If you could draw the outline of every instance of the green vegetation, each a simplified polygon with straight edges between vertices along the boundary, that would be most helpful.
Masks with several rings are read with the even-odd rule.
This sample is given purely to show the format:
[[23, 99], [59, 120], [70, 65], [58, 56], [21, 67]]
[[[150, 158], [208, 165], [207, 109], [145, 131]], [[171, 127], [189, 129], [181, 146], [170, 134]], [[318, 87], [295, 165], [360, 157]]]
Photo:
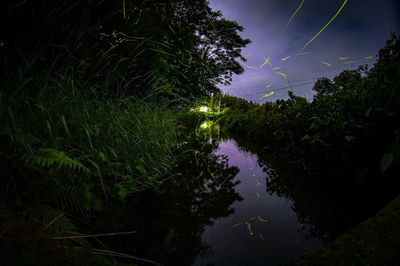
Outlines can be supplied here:
[[[320, 78], [313, 88], [317, 93], [312, 102], [289, 92], [289, 99], [260, 105], [227, 95], [221, 97], [222, 105], [227, 107], [219, 119], [220, 128], [233, 134], [238, 138], [257, 145], [258, 150], [274, 155], [276, 161], [292, 163], [296, 170], [296, 175], [280, 176], [270, 175], [266, 190], [293, 200], [295, 208], [303, 224], [310, 226], [311, 232], [331, 241], [336, 238], [341, 230], [350, 230], [349, 225], [359, 223], [357, 213], [371, 213], [367, 209], [373, 210], [388, 203], [384, 198], [391, 199], [398, 195], [400, 151], [400, 82], [400, 41], [398, 35], [393, 37], [380, 52], [378, 61], [370, 71], [365, 67], [360, 67], [355, 71], [344, 71], [332, 80]], [[382, 211], [326, 246], [310, 252], [288, 265], [397, 265], [399, 257], [398, 206], [398, 197]], [[347, 207], [337, 207], [337, 202], [343, 202]], [[348, 211], [347, 217], [340, 217]]]
[[[206, 1], [89, 1], [34, 0], [15, 3], [4, 1], [0, 4], [2, 12], [0, 23], [7, 28], [7, 34], [1, 37], [0, 91], [0, 177], [0, 206], [1, 210], [0, 239], [0, 260], [8, 265], [68, 265], [81, 263], [87, 265], [116, 265], [118, 261], [89, 256], [87, 262], [83, 257], [90, 253], [124, 257], [138, 263], [141, 259], [118, 254], [112, 254], [104, 249], [94, 249], [99, 246], [93, 237], [81, 238], [82, 234], [102, 234], [101, 223], [98, 219], [117, 206], [126, 208], [127, 202], [143, 191], [158, 191], [163, 183], [173, 180], [177, 160], [186, 149], [185, 123], [197, 124], [200, 117], [178, 116], [176, 111], [185, 111], [196, 102], [214, 92], [218, 92], [217, 83], [228, 83], [233, 73], [239, 74], [244, 71], [237, 61], [241, 57], [241, 49], [251, 41], [242, 39], [238, 34], [243, 28], [235, 22], [224, 19], [220, 12], [213, 12]], [[74, 236], [78, 238], [55, 240], [60, 236]], [[47, 259], [39, 258], [46, 253]]]
[[[255, 141], [284, 158], [297, 163], [316, 177], [322, 170], [336, 177], [347, 171], [346, 182], [360, 184], [398, 184], [400, 135], [400, 96], [399, 81], [400, 43], [397, 35], [381, 50], [378, 63], [370, 70], [365, 67], [341, 73], [334, 80], [320, 79], [314, 87], [317, 95], [312, 103], [290, 93], [290, 100], [260, 105], [230, 96], [219, 94], [218, 84], [228, 84], [232, 75], [244, 72], [237, 59], [245, 60], [240, 50], [251, 42], [238, 34], [244, 29], [235, 22], [222, 18], [222, 14], [211, 9], [206, 0], [186, 1], [144, 0], [140, 1], [32, 0], [15, 4], [3, 0], [0, 23], [8, 29], [7, 35], [1, 36], [0, 96], [0, 261], [10, 265], [122, 265], [123, 261], [100, 256], [120, 257], [139, 264], [147, 259], [113, 252], [94, 236], [117, 233], [132, 234], [154, 218], [145, 211], [134, 209], [145, 201], [155, 201], [157, 220], [149, 226], [158, 230], [150, 233], [161, 245], [144, 251], [139, 247], [148, 240], [141, 235], [136, 240], [139, 254], [174, 262], [168, 255], [174, 247], [182, 263], [190, 263], [197, 254], [210, 252], [201, 242], [201, 233], [205, 226], [212, 225], [214, 217], [229, 216], [233, 211], [229, 205], [242, 198], [234, 191], [237, 169], [228, 165], [226, 158], [212, 154], [215, 145], [193, 128], [203, 127], [210, 137], [220, 133], [217, 123], [226, 130]], [[180, 226], [178, 219], [195, 226], [195, 231]], [[210, 95], [211, 99], [207, 110], [199, 108]], [[108, 243], [127, 243], [131, 240], [112, 239]], [[217, 112], [217, 101], [226, 109]], [[190, 165], [197, 165], [196, 171], [191, 172]], [[169, 181], [177, 187], [166, 186]]]
[[398, 78], [400, 74], [400, 42], [397, 36], [394, 36], [380, 52], [379, 59], [375, 66], [370, 70], [365, 67], [361, 67], [357, 70], [342, 72], [332, 80], [324, 78], [318, 80], [314, 87], [317, 94], [313, 101], [309, 102], [304, 98], [296, 96], [290, 91], [288, 100], [279, 100], [275, 103], [268, 102], [262, 105], [254, 104], [229, 96], [222, 97], [222, 103], [229, 108], [219, 122], [224, 129], [261, 144], [266, 148], [291, 162], [296, 162], [310, 174], [317, 176], [323, 173], [338, 178], [345, 178], [348, 183], [363, 183], [367, 181], [380, 182], [399, 182], [396, 178], [388, 180], [399, 172], [400, 150], [400, 128], [398, 123], [400, 116], [400, 92]]
[[[108, 202], [117, 198], [124, 199], [130, 194], [147, 188], [156, 189], [161, 183], [169, 178], [173, 160], [178, 149], [177, 124], [176, 116], [171, 110], [130, 97], [106, 100], [98, 99], [94, 93], [85, 92], [80, 83], [71, 76], [62, 75], [50, 76], [50, 73], [35, 73], [21, 69], [18, 76], [10, 75], [1, 94], [0, 132], [2, 146], [1, 157], [1, 205], [4, 213], [17, 212], [22, 220], [26, 219], [55, 234], [79, 234], [80, 230], [77, 222], [80, 218], [85, 220], [109, 206]], [[9, 229], [4, 228], [6, 235], [10, 234]], [[31, 229], [36, 227], [26, 225]]]

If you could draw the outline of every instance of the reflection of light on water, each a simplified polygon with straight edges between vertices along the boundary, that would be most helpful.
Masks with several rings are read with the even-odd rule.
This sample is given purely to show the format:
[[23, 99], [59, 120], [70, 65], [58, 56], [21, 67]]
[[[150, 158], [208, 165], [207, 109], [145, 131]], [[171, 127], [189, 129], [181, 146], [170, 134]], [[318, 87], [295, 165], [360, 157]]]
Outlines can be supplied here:
[[212, 121], [205, 121], [205, 122], [200, 125], [200, 126], [202, 129], [206, 129], [212, 126]]
[[[206, 228], [202, 235], [202, 241], [213, 248], [214, 254], [210, 257], [199, 255], [193, 265], [205, 265], [210, 262], [219, 265], [275, 265], [283, 261], [283, 257], [287, 259], [303, 254], [306, 247], [318, 247], [323, 243], [317, 238], [311, 237], [308, 233], [298, 230], [288, 230], [292, 227], [298, 229], [301, 225], [295, 212], [291, 207], [293, 203], [288, 199], [270, 194], [266, 191], [266, 186], [262, 185], [269, 174], [263, 171], [263, 167], [259, 164], [257, 155], [240, 148], [234, 140], [221, 140], [214, 154], [226, 156], [229, 166], [236, 166], [240, 171], [234, 180], [239, 181], [234, 188], [235, 192], [239, 194], [242, 200], [233, 202], [230, 206], [234, 211], [227, 216], [218, 218], [212, 226]], [[292, 241], [301, 241], [294, 249]], [[253, 263], [249, 264], [250, 259]]]

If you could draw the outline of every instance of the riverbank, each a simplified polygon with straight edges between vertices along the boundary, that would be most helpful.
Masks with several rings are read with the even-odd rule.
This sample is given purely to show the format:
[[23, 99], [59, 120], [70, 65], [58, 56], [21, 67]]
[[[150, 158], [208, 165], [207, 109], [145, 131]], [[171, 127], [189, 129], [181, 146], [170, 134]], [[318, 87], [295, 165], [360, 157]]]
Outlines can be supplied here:
[[374, 216], [363, 222], [350, 231], [337, 238], [336, 240], [320, 248], [311, 251], [300, 257], [292, 262], [284, 265], [291, 265], [295, 266], [306, 265], [399, 265], [400, 261], [400, 226], [400, 196], [398, 196]]
[[348, 187], [332, 183], [320, 183], [318, 179], [314, 179], [315, 183], [310, 183], [308, 179], [300, 178], [301, 169], [296, 169], [296, 163], [288, 167], [283, 161], [267, 152], [259, 145], [253, 145], [247, 140], [239, 140], [240, 147], [258, 153], [262, 161], [271, 162], [277, 173], [277, 178], [270, 178], [267, 182], [267, 190], [278, 195], [283, 195], [293, 201], [293, 206], [300, 220], [304, 222], [306, 230], [310, 230], [315, 234], [325, 239], [328, 243], [322, 247], [308, 252], [291, 262], [283, 265], [397, 265], [400, 261], [400, 231], [398, 227], [400, 220], [400, 195], [392, 199], [387, 197], [397, 189], [390, 191], [386, 188], [379, 189], [371, 187], [357, 188]]

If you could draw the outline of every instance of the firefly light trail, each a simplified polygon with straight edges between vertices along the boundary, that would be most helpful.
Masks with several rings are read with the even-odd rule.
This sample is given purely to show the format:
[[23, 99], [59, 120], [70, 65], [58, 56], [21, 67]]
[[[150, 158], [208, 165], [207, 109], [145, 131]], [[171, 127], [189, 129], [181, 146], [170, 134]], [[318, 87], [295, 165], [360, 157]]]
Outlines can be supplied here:
[[[278, 37], [272, 47], [268, 56], [268, 60], [270, 58], [271, 54], [272, 53], [274, 48], [278, 42], [280, 38], [280, 36], [284, 33], [294, 17], [301, 8], [304, 2], [304, 0], [303, 0], [299, 6], [290, 18], [288, 22], [284, 28], [278, 36]], [[290, 56], [286, 58], [286, 59], [290, 57]]]
[[316, 34], [312, 39], [303, 46], [299, 52], [300, 53], [316, 38], [319, 34], [323, 32], [326, 27], [334, 20], [341, 11], [347, 2], [349, 0], [345, 0], [341, 7], [331, 20]]

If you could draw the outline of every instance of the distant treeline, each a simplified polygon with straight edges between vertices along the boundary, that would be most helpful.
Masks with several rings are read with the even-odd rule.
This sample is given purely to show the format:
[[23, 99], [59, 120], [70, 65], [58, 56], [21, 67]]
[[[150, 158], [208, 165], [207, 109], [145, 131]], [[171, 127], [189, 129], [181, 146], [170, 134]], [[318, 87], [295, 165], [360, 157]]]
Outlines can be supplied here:
[[289, 100], [279, 100], [274, 103], [268, 102], [262, 105], [246, 102], [245, 100], [229, 96], [222, 97], [222, 103], [231, 108], [224, 113], [220, 121], [224, 128], [247, 138], [254, 142], [260, 143], [264, 147], [289, 161], [297, 163], [309, 173], [317, 176], [323, 173], [340, 178], [352, 177], [346, 181], [358, 183], [363, 183], [367, 181], [378, 181], [399, 182], [397, 178], [389, 180], [389, 176], [393, 177], [399, 173], [400, 149], [400, 44], [398, 36], [394, 35], [392, 39], [388, 41], [385, 47], [380, 50], [379, 59], [372, 69], [368, 70], [366, 66], [359, 67], [358, 70], [344, 71], [332, 80], [325, 78], [319, 79], [313, 88], [317, 93], [312, 102], [308, 102], [305, 98], [299, 97], [289, 92]]

